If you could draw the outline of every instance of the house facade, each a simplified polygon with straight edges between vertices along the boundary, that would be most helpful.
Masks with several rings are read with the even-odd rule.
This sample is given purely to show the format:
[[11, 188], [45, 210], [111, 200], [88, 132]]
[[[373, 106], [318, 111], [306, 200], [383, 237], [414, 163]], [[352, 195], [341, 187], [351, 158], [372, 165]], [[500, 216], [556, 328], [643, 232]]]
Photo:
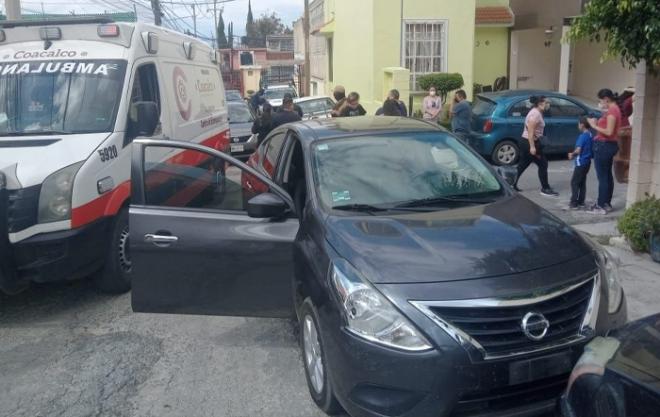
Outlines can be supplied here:
[[511, 7], [516, 17], [511, 33], [510, 68], [510, 86], [515, 89], [534, 88], [558, 91], [580, 97], [592, 102], [596, 101], [595, 95], [599, 89], [606, 87], [616, 91], [621, 91], [628, 86], [635, 85], [635, 71], [624, 67], [617, 58], [602, 60], [606, 45], [583, 41], [575, 43], [565, 42], [565, 36], [570, 29], [572, 17], [580, 15], [586, 0], [511, 0]]
[[474, 69], [474, 83], [483, 86], [492, 86], [498, 78], [508, 77], [508, 64], [510, 28], [514, 25], [515, 19], [513, 11], [509, 6], [509, 0], [477, 0], [475, 19]]

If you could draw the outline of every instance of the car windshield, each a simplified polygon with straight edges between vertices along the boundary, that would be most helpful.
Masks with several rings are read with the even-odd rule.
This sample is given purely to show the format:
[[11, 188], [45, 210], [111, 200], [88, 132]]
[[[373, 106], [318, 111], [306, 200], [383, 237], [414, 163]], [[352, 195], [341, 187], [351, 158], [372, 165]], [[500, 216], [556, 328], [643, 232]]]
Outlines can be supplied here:
[[478, 96], [473, 104], [472, 111], [473, 115], [478, 116], [488, 116], [492, 115], [493, 111], [495, 110], [496, 104], [490, 100], [480, 96]]
[[243, 100], [242, 96], [241, 96], [240, 92], [239, 92], [235, 90], [229, 90], [227, 91], [226, 92], [226, 99], [229, 101], [239, 101]]
[[418, 205], [439, 206], [443, 203], [472, 201], [476, 203], [495, 199], [505, 194], [504, 188], [489, 168], [460, 142], [448, 134], [440, 132], [426, 133], [401, 133], [373, 136], [354, 137], [320, 142], [313, 147], [314, 178], [323, 205], [327, 208], [368, 206], [382, 208], [402, 207], [411, 203], [423, 203]]
[[312, 100], [302, 101], [297, 103], [300, 107], [304, 115], [305, 114], [311, 114], [323, 112], [331, 112], [331, 107], [326, 99], [319, 99], [317, 100]]
[[266, 89], [264, 93], [266, 100], [279, 100], [283, 99], [286, 94], [291, 94], [294, 98], [298, 96], [293, 88], [278, 88], [274, 89]]
[[43, 134], [67, 134], [108, 132], [112, 131], [121, 96], [126, 64], [124, 60], [82, 61], [40, 61], [5, 63], [0, 64], [0, 136], [13, 136]]
[[240, 104], [242, 105], [229, 105], [228, 111], [229, 113], [229, 120], [230, 124], [241, 123], [252, 123], [254, 120], [253, 114], [246, 105]]

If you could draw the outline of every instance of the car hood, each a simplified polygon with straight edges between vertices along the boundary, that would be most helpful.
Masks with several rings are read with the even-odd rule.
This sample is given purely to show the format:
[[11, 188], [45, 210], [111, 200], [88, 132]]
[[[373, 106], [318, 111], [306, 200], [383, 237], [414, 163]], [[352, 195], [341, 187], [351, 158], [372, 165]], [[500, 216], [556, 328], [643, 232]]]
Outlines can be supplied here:
[[92, 153], [109, 135], [108, 133], [95, 133], [93, 134], [72, 134], [52, 136], [30, 136], [0, 137], [0, 170], [8, 177], [8, 188], [13, 189], [27, 187], [40, 184], [51, 174], [62, 168], [89, 158]]
[[511, 196], [489, 205], [476, 206], [433, 212], [419, 212], [388, 216], [353, 217], [329, 216], [326, 221], [328, 241], [339, 254], [365, 275], [371, 282], [382, 283], [440, 282], [480, 278], [519, 273], [549, 267], [589, 254], [592, 250], [579, 234], [560, 220], [522, 196]]
[[251, 123], [230, 123], [229, 127], [230, 129], [230, 134], [232, 138], [232, 142], [234, 141], [233, 138], [239, 137], [238, 138], [252, 135], [251, 129], [253, 124]]

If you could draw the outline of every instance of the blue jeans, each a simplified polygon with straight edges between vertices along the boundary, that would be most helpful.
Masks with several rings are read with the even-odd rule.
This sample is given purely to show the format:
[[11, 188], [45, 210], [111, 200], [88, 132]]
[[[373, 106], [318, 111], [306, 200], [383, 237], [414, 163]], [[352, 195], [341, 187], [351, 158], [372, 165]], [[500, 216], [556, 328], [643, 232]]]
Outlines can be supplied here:
[[618, 144], [614, 142], [594, 141], [593, 146], [594, 164], [598, 180], [598, 196], [597, 205], [602, 208], [606, 205], [611, 205], [613, 195], [614, 181], [612, 169], [613, 167], [613, 160], [618, 151]]

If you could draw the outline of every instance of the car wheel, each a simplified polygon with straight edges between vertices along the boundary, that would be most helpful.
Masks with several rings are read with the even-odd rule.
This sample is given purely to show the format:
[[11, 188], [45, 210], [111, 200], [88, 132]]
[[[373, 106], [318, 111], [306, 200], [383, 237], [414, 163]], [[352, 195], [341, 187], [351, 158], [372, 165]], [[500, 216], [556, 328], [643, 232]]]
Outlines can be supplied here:
[[319, 329], [319, 323], [317, 311], [308, 297], [303, 303], [300, 309], [299, 321], [300, 327], [300, 342], [306, 378], [310, 395], [319, 408], [327, 414], [332, 415], [340, 413], [342, 409], [335, 396], [328, 374], [328, 363]]
[[98, 288], [104, 292], [114, 294], [119, 294], [127, 292], [131, 289], [131, 283], [130, 274], [132, 267], [130, 252], [130, 239], [128, 217], [128, 209], [124, 208], [118, 214], [114, 220], [110, 244], [104, 268], [95, 275], [94, 280]]
[[491, 158], [494, 164], [499, 165], [511, 165], [515, 164], [518, 160], [520, 155], [520, 151], [518, 145], [512, 141], [506, 140], [497, 144], [492, 153]]

